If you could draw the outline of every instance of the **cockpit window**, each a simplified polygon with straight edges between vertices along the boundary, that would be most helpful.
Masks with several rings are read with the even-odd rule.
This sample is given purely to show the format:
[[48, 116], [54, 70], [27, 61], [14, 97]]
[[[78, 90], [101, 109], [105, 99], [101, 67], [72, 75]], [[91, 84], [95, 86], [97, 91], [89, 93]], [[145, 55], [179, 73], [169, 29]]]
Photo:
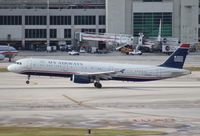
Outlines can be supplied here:
[[22, 63], [21, 62], [17, 62], [14, 64], [22, 65]]

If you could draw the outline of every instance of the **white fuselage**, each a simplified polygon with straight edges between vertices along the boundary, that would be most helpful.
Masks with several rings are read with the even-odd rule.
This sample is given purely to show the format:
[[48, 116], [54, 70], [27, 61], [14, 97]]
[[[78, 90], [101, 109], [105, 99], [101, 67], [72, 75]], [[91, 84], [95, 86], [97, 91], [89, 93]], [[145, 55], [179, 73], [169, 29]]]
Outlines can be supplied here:
[[191, 73], [190, 71], [182, 69], [169, 68], [157, 66], [135, 65], [127, 64], [105, 63], [98, 62], [76, 61], [57, 60], [47, 59], [42, 59], [31, 58], [27, 59], [22, 59], [17, 61], [16, 64], [13, 64], [8, 67], [8, 70], [17, 73], [31, 75], [55, 76], [64, 77], [70, 77], [77, 74], [84, 73], [104, 72], [109, 71], [116, 71], [125, 70], [122, 72], [116, 73], [111, 76], [110, 80], [134, 81], [146, 81], [157, 80], [176, 77], [189, 74]]

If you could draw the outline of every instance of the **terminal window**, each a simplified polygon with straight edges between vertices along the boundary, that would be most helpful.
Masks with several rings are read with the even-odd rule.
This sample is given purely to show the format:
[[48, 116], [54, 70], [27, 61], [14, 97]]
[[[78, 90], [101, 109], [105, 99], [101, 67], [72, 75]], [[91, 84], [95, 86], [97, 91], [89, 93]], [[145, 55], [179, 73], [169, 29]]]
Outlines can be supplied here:
[[71, 25], [71, 16], [50, 16], [50, 25]]
[[64, 29], [64, 38], [71, 38], [71, 29]]
[[134, 36], [138, 36], [138, 33], [144, 33], [145, 36], [148, 36], [153, 37], [158, 35], [160, 20], [162, 21], [162, 36], [172, 36], [172, 13], [166, 12], [164, 13], [134, 13], [133, 22], [133, 28]]
[[74, 25], [96, 25], [96, 16], [74, 16]]
[[106, 29], [100, 29], [98, 30], [100, 34], [105, 33], [106, 33]]
[[50, 38], [57, 38], [57, 29], [50, 29]]
[[47, 24], [47, 20], [46, 22], [47, 19], [46, 16], [25, 16], [25, 25], [46, 25]]
[[25, 38], [46, 38], [47, 37], [47, 33], [46, 29], [25, 29]]
[[198, 18], [198, 22], [200, 25], [200, 14]]
[[199, 43], [200, 41], [200, 29], [199, 27], [198, 31]]
[[164, 0], [143, 0], [143, 2], [162, 2]]
[[81, 32], [86, 33], [96, 33], [96, 29], [81, 29]]
[[0, 16], [0, 25], [22, 25], [22, 16]]
[[106, 23], [106, 17], [104, 16], [99, 16], [99, 25], [105, 25]]

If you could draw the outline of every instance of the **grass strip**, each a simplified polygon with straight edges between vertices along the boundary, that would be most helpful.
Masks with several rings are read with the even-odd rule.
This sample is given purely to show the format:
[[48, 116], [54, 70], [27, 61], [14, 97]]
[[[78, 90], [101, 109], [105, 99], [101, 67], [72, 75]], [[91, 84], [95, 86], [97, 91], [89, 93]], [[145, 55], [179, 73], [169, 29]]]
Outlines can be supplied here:
[[7, 68], [0, 68], [0, 72], [8, 72]]
[[[0, 136], [84, 136], [88, 134], [88, 130], [86, 129], [65, 128], [39, 128], [32, 127], [34, 128], [18, 127], [0, 127]], [[165, 133], [159, 131], [155, 131], [131, 130], [124, 130], [106, 129], [91, 129], [91, 134], [87, 136], [137, 136], [160, 135], [164, 135]]]
[[200, 71], [200, 67], [185, 67], [185, 69], [192, 71]]

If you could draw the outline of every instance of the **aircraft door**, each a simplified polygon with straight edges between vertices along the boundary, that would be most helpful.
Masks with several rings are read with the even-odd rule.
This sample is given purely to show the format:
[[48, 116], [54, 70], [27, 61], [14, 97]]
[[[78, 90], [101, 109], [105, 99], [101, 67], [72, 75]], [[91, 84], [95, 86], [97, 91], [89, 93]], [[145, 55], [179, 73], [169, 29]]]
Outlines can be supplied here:
[[26, 68], [30, 70], [32, 67], [32, 59], [30, 59], [25, 62], [26, 64]]
[[67, 64], [63, 63], [62, 66], [62, 71], [64, 72], [68, 72], [68, 64], [66, 63]]

